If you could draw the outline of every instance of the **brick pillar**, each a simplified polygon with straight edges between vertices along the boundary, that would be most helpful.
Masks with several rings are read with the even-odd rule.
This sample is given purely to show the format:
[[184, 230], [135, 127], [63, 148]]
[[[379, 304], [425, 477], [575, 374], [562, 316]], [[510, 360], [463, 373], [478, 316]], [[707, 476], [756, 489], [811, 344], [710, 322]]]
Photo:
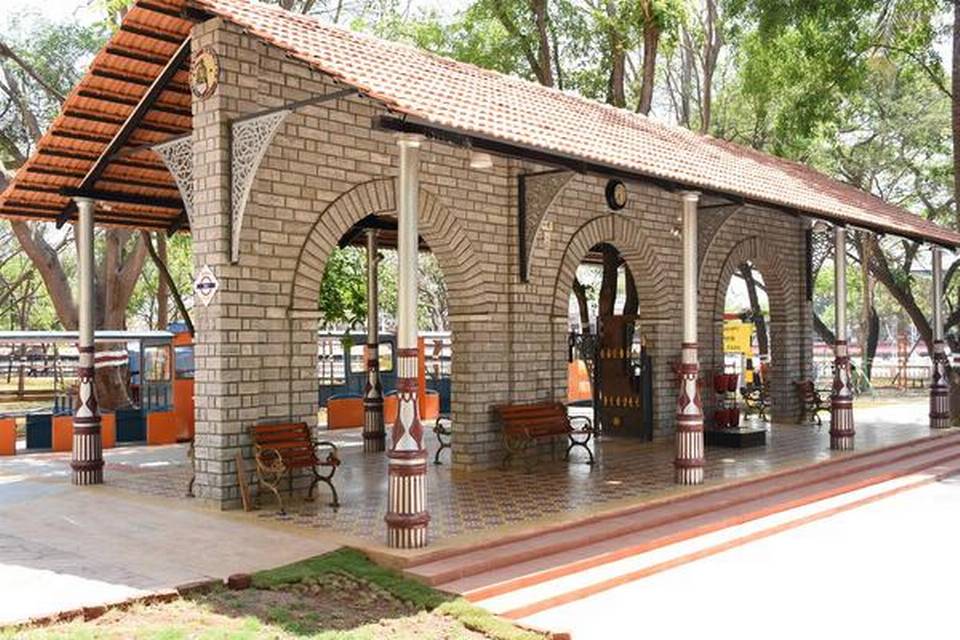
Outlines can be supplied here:
[[103, 465], [101, 423], [95, 390], [94, 289], [95, 253], [94, 248], [94, 217], [95, 201], [87, 198], [76, 198], [79, 214], [76, 229], [78, 243], [79, 313], [79, 335], [78, 345], [79, 357], [78, 376], [79, 402], [73, 421], [72, 466], [72, 484], [79, 485], [103, 484]]
[[379, 371], [379, 363], [378, 266], [380, 260], [378, 255], [376, 229], [368, 229], [366, 233], [367, 287], [367, 327], [366, 370], [367, 376], [363, 399], [364, 413], [363, 441], [365, 452], [382, 452], [385, 448], [385, 433], [383, 409], [383, 395]]
[[417, 277], [418, 241], [417, 218], [419, 211], [419, 156], [420, 142], [418, 138], [404, 135], [398, 138], [400, 150], [400, 173], [397, 182], [398, 230], [398, 281], [397, 382], [398, 413], [391, 432], [388, 470], [387, 543], [392, 548], [410, 549], [426, 547], [429, 518], [426, 503], [426, 452], [423, 446], [423, 427], [419, 419], [418, 396], [417, 303]]
[[933, 281], [932, 285], [933, 333], [932, 376], [930, 390], [930, 427], [935, 429], [946, 428], [950, 427], [949, 394], [949, 384], [947, 378], [947, 368], [948, 364], [943, 336], [943, 313], [942, 309], [943, 289], [942, 262], [942, 249], [935, 246], [932, 250], [932, 269]]
[[830, 448], [836, 450], [853, 450], [855, 430], [853, 412], [853, 395], [851, 383], [850, 362], [847, 341], [848, 332], [846, 312], [847, 298], [846, 275], [846, 229], [838, 225], [834, 228], [835, 292], [835, 360], [833, 390], [831, 402]]
[[689, 485], [701, 484], [704, 479], [704, 453], [703, 412], [698, 386], [697, 315], [698, 311], [697, 236], [698, 226], [697, 221], [698, 193], [686, 192], [683, 196], [682, 224], [683, 228], [682, 283], [682, 315], [683, 337], [679, 375], [679, 391], [677, 396], [675, 477], [678, 484]]

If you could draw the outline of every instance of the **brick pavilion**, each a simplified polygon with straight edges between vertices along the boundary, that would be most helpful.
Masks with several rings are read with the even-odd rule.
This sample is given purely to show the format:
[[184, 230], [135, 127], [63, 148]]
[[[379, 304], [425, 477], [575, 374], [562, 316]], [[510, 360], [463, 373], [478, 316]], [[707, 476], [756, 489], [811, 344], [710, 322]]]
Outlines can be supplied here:
[[[941, 252], [960, 245], [960, 235], [801, 165], [539, 85], [340, 28], [249, 0], [138, 0], [95, 60], [32, 155], [0, 198], [0, 216], [76, 224], [80, 251], [81, 329], [81, 401], [74, 428], [74, 481], [82, 485], [103, 481], [99, 420], [92, 384], [93, 231], [95, 223], [191, 234], [195, 270], [210, 269], [219, 285], [208, 306], [196, 305], [196, 494], [221, 509], [239, 504], [236, 452], [249, 456], [251, 425], [278, 420], [317, 422], [316, 338], [318, 297], [326, 260], [341, 239], [371, 216], [396, 217], [400, 303], [398, 337], [400, 409], [396, 425], [368, 420], [368, 440], [384, 442], [390, 462], [386, 523], [390, 545], [416, 548], [427, 544], [423, 433], [416, 409], [416, 258], [419, 237], [435, 255], [447, 282], [454, 349], [452, 408], [454, 470], [467, 472], [495, 466], [502, 456], [501, 432], [490, 406], [566, 396], [569, 295], [576, 268], [598, 243], [616, 246], [636, 280], [640, 321], [653, 365], [653, 434], [676, 441], [676, 482], [702, 483], [705, 448], [698, 377], [721, 366], [724, 297], [735, 269], [748, 260], [763, 274], [770, 301], [773, 420], [794, 421], [800, 408], [792, 384], [812, 372], [811, 238], [829, 233], [836, 263], [837, 339], [830, 447], [851, 448], [854, 430], [846, 339], [845, 234], [853, 228], [916, 239], [932, 249], [936, 290], [941, 287]], [[931, 428], [948, 427], [941, 302], [935, 295], [936, 360], [931, 385]], [[621, 188], [626, 200], [612, 207], [609, 189]]]

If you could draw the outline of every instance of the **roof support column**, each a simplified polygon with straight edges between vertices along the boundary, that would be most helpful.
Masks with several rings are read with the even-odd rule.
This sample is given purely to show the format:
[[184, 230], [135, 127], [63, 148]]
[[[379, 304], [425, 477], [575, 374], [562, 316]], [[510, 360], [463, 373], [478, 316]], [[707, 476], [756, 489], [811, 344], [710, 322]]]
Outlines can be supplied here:
[[831, 405], [830, 448], [836, 450], [853, 450], [855, 433], [853, 411], [853, 395], [851, 381], [851, 371], [848, 347], [846, 257], [846, 228], [837, 224], [834, 228], [835, 292], [835, 356], [833, 390]]
[[78, 336], [79, 365], [77, 371], [79, 397], [73, 423], [72, 459], [71, 464], [73, 485], [103, 484], [103, 461], [100, 417], [95, 390], [95, 351], [94, 332], [95, 312], [94, 275], [95, 267], [94, 244], [94, 217], [95, 201], [88, 198], [76, 198], [78, 217], [76, 228], [78, 247], [79, 307], [78, 312], [79, 319]]
[[366, 368], [367, 378], [363, 398], [364, 414], [363, 440], [365, 452], [383, 452], [385, 448], [385, 435], [382, 386], [379, 374], [379, 357], [378, 268], [379, 260], [376, 229], [370, 228], [366, 230], [367, 286], [367, 329]]
[[400, 158], [397, 184], [398, 224], [398, 316], [397, 339], [397, 378], [398, 412], [392, 429], [389, 453], [388, 504], [386, 519], [388, 545], [393, 548], [412, 549], [426, 546], [429, 517], [426, 505], [426, 452], [423, 445], [423, 427], [419, 419], [418, 395], [417, 302], [418, 268], [419, 155], [421, 142], [419, 137], [404, 135], [398, 138]]
[[938, 247], [932, 247], [932, 282], [933, 336], [932, 377], [930, 391], [930, 427], [936, 429], [950, 427], [949, 394], [949, 386], [947, 376], [947, 358], [945, 348], [943, 326], [943, 292], [942, 249]]
[[702, 484], [704, 479], [704, 465], [705, 461], [702, 405], [698, 387], [698, 331], [697, 327], [698, 299], [698, 254], [697, 245], [699, 192], [683, 192], [682, 197], [682, 323], [683, 333], [676, 417], [676, 429], [675, 476], [677, 484], [690, 485]]

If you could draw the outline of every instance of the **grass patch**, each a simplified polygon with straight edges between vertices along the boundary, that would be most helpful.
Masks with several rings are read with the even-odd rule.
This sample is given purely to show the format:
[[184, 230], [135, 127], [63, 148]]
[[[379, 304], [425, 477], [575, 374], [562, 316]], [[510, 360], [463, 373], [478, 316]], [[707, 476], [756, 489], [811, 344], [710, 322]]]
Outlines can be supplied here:
[[458, 599], [444, 603], [434, 610], [435, 613], [453, 618], [468, 629], [478, 632], [490, 638], [494, 638], [498, 640], [544, 640], [544, 635], [520, 628], [510, 622], [474, 605], [462, 598]]
[[449, 595], [407, 578], [398, 573], [375, 564], [360, 552], [350, 549], [341, 549], [330, 553], [273, 569], [260, 572], [253, 575], [253, 587], [261, 589], [271, 589], [303, 581], [327, 573], [345, 573], [370, 584], [380, 587], [396, 598], [421, 609], [432, 610], [453, 598]]

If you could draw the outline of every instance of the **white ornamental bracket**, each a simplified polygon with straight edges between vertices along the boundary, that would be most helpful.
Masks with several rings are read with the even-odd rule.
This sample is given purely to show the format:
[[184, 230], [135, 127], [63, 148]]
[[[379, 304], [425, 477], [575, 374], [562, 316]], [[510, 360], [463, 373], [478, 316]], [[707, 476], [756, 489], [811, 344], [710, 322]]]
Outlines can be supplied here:
[[235, 264], [239, 259], [240, 239], [245, 209], [253, 182], [260, 164], [271, 142], [279, 127], [292, 110], [283, 109], [258, 116], [235, 121], [231, 125], [231, 248], [230, 261]]
[[189, 226], [193, 229], [193, 211], [194, 201], [193, 196], [194, 192], [193, 185], [193, 150], [192, 137], [188, 135], [183, 137], [176, 138], [153, 146], [153, 150], [162, 160], [174, 179], [180, 193], [186, 213]]

